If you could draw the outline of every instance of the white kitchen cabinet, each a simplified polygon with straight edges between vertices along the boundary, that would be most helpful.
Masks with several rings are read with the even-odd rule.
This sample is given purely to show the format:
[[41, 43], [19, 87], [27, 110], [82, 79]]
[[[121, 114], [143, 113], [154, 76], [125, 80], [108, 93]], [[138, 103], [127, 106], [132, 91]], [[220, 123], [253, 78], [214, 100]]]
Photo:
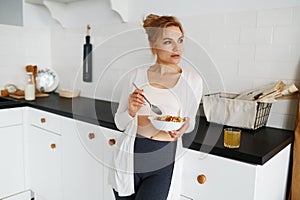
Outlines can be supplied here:
[[25, 173], [24, 169], [23, 138], [23, 114], [22, 109], [18, 108], [13, 108], [9, 109], [1, 109], [0, 112], [0, 156], [1, 160], [0, 169], [0, 199], [14, 194], [23, 191], [25, 188]]
[[[255, 165], [251, 165], [240, 162], [222, 158], [208, 154], [201, 153], [196, 151], [188, 150], [184, 156], [182, 180], [182, 194], [195, 200], [200, 199], [232, 199], [230, 200], [239, 199], [248, 200], [253, 199], [254, 195], [255, 169]], [[201, 184], [197, 180], [202, 178], [205, 182]]]
[[275, 156], [262, 166], [260, 165], [257, 166], [256, 180], [255, 189], [255, 200], [264, 200], [268, 199], [277, 200], [286, 200], [287, 187], [289, 163], [291, 148], [291, 144], [290, 144], [279, 152]]
[[29, 128], [28, 137], [29, 146], [28, 144], [29, 151], [30, 175], [30, 187], [34, 192], [36, 200], [42, 199], [49, 200], [61, 200], [62, 191], [61, 172], [61, 136], [55, 134], [39, 128], [33, 126]]
[[61, 156], [62, 150], [61, 137], [59, 129], [58, 130], [59, 124], [52, 123], [54, 121], [58, 122], [60, 117], [56, 115], [42, 111], [34, 109], [28, 109], [26, 125], [26, 141], [25, 139], [26, 158], [28, 162], [27, 166], [28, 180], [28, 187], [32, 190], [34, 194], [35, 200], [62, 200], [62, 180], [61, 182], [62, 172], [61, 162], [62, 154]]
[[194, 200], [192, 198], [182, 195], [181, 194], [179, 200]]
[[63, 151], [62, 163], [63, 167], [63, 186], [64, 190], [63, 199], [66, 200], [70, 199], [75, 200], [83, 200], [81, 199], [96, 200], [103, 199], [103, 186], [104, 182], [103, 173], [103, 154], [104, 142], [102, 133], [99, 126], [98, 126], [80, 121], [65, 118], [63, 121], [62, 131]]
[[[109, 143], [115, 142], [120, 132], [77, 120], [59, 116], [54, 114], [34, 109], [28, 109], [27, 116], [27, 121], [28, 125], [27, 132], [27, 140], [30, 174], [29, 188], [33, 190], [36, 198], [41, 197], [40, 199], [59, 199], [68, 200], [66, 199], [79, 200], [85, 199], [94, 200], [104, 199], [106, 200], [113, 199], [113, 192], [107, 184], [107, 171], [103, 166], [107, 167], [108, 157], [110, 157], [112, 147]], [[58, 151], [56, 157], [50, 150], [44, 147], [51, 147], [51, 143], [55, 143]], [[42, 175], [43, 169], [51, 171], [51, 179], [46, 175]], [[51, 182], [43, 182], [48, 179]], [[49, 184], [53, 186], [49, 189]], [[50, 170], [47, 166], [51, 166]]]
[[195, 200], [202, 199], [208, 199], [255, 200], [264, 200], [268, 199], [277, 200], [284, 200], [285, 198], [290, 149], [290, 145], [289, 145], [279, 153], [263, 165], [255, 165], [220, 157], [191, 150], [188, 150], [184, 156], [182, 180], [182, 198]]
[[[109, 169], [111, 168], [112, 150], [117, 148], [121, 132], [77, 120], [30, 108], [0, 109], [0, 154], [2, 159], [0, 167], [0, 199], [6, 197], [10, 200], [26, 199], [17, 194], [25, 190], [32, 190], [36, 200], [80, 200], [84, 199], [95, 200], [103, 199], [108, 200], [114, 200], [114, 196], [111, 188], [107, 183]], [[289, 145], [263, 165], [255, 165], [187, 149], [183, 158], [183, 164], [181, 200], [218, 199], [224, 199], [263, 200], [267, 199], [278, 200], [284, 200], [286, 191], [287, 179], [291, 145]]]
[[3, 199], [4, 200], [30, 200], [34, 197], [32, 192], [30, 190], [26, 190], [26, 191], [18, 193]]

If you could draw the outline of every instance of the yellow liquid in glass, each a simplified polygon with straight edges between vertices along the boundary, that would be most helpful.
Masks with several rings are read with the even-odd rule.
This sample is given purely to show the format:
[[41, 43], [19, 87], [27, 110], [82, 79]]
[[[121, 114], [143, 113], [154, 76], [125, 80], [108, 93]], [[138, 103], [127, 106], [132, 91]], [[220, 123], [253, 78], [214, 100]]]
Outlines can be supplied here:
[[240, 145], [241, 131], [237, 129], [232, 129], [228, 128], [230, 129], [225, 129], [224, 132], [224, 146], [230, 148], [239, 148]]

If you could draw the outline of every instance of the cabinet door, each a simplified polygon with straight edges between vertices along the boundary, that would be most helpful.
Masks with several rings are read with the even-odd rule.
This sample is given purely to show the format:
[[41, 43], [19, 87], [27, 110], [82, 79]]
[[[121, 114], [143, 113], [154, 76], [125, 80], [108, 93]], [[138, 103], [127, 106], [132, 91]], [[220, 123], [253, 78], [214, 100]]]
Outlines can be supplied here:
[[98, 200], [102, 199], [103, 191], [103, 136], [99, 130], [99, 126], [94, 125], [70, 119], [66, 119], [63, 121], [62, 132], [62, 136], [64, 148], [63, 149], [63, 183], [64, 193], [63, 199], [66, 200], [70, 199], [75, 200], [80, 200], [84, 199], [93, 200]]
[[4, 200], [31, 200], [33, 197], [33, 195], [31, 191], [26, 191], [24, 192], [18, 193], [16, 194], [3, 199]]
[[263, 165], [258, 166], [258, 170], [256, 178], [256, 185], [255, 200], [263, 200], [267, 199], [282, 200], [286, 199], [286, 195], [289, 191], [287, 186], [288, 180], [289, 164], [291, 144], [290, 144], [279, 152], [274, 157], [269, 160]]
[[194, 200], [192, 198], [182, 195], [180, 195], [179, 200]]
[[28, 149], [30, 176], [30, 186], [35, 195], [36, 200], [62, 200], [62, 193], [61, 170], [61, 136], [45, 130], [38, 128], [34, 126], [30, 126], [28, 130], [27, 137], [28, 135], [27, 142]]
[[213, 199], [250, 200], [254, 199], [255, 188], [256, 166], [220, 157], [191, 150], [187, 150], [187, 151], [183, 158], [184, 160], [182, 178], [182, 195], [187, 198], [194, 199]]
[[104, 136], [104, 182], [104, 186], [103, 199], [108, 200], [112, 200], [116, 199], [114, 197], [113, 191], [110, 185], [108, 185], [108, 180], [109, 170], [113, 167], [112, 165], [113, 153], [113, 149], [117, 147], [119, 137], [121, 136], [122, 132], [102, 127], [101, 130], [101, 131]]
[[24, 170], [23, 145], [23, 136], [22, 125], [17, 125], [19, 126], [0, 127], [0, 156], [1, 160], [0, 169], [0, 199], [7, 196], [11, 195], [24, 190], [25, 187], [24, 182], [24, 178], [25, 174]]

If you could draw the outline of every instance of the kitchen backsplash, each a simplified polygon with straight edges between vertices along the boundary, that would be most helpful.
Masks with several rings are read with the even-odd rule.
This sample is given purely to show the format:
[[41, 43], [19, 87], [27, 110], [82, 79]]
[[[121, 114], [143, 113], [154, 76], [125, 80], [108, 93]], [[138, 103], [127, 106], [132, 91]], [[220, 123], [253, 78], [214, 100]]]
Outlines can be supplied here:
[[[182, 65], [194, 70], [202, 75], [205, 83], [205, 94], [222, 90], [222, 91], [238, 93], [279, 79], [285, 82], [296, 82], [299, 87], [300, 77], [300, 7], [277, 9], [201, 15], [180, 18], [184, 25], [186, 37], [186, 51]], [[154, 62], [154, 58], [150, 52], [146, 37], [139, 23], [119, 23], [108, 26], [91, 27], [91, 37], [94, 50], [93, 55], [93, 83], [82, 83], [82, 60], [85, 29], [37, 28], [19, 27], [0, 25], [0, 55], [1, 61], [0, 68], [5, 74], [0, 80], [0, 87], [7, 83], [14, 83], [21, 87], [23, 86], [24, 66], [28, 64], [35, 64], [41, 67], [45, 66], [54, 68], [58, 73], [60, 81], [59, 88], [70, 89], [81, 89], [81, 96], [117, 101], [120, 94], [122, 82], [119, 81], [129, 70], [139, 66], [147, 66]], [[268, 124], [270, 126], [290, 129], [294, 128], [297, 104], [295, 100], [282, 100], [273, 104]]]
[[0, 66], [1, 73], [0, 84], [0, 88], [3, 88], [5, 84], [11, 83], [16, 84], [19, 88], [24, 89], [25, 77], [25, 66], [27, 65], [34, 64], [43, 67], [51, 67], [51, 42], [50, 37], [51, 33], [48, 28], [38, 28], [3, 25], [0, 24], [0, 61], [1, 59]]

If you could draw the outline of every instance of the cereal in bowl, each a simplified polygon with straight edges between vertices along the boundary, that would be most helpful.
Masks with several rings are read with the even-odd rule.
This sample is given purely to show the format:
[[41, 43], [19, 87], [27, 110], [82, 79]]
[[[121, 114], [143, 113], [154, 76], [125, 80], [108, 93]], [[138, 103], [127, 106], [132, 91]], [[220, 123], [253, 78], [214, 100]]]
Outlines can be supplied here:
[[164, 121], [171, 122], [183, 122], [184, 120], [182, 117], [178, 116], [164, 115], [166, 116], [158, 116], [154, 117], [154, 120]]

